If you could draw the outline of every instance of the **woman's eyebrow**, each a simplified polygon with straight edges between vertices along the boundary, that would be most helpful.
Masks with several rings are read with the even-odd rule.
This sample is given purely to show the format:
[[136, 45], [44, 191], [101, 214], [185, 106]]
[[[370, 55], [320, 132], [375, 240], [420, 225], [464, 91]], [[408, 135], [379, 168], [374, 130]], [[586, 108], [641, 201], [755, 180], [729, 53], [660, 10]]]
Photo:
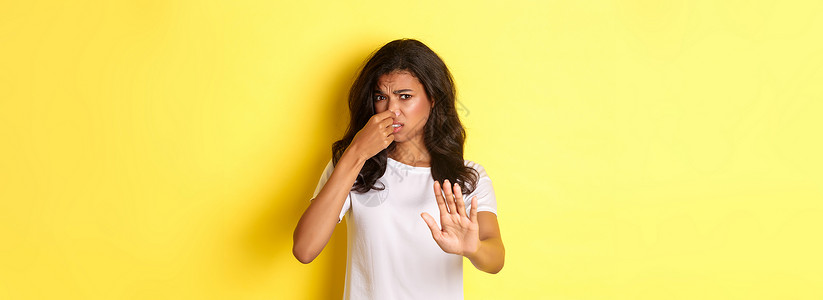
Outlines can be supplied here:
[[[404, 93], [413, 92], [413, 90], [411, 89], [401, 89], [403, 90], [398, 90], [391, 92], [394, 94], [400, 94]], [[373, 93], [377, 94], [381, 94], [384, 92], [380, 90], [375, 89]]]

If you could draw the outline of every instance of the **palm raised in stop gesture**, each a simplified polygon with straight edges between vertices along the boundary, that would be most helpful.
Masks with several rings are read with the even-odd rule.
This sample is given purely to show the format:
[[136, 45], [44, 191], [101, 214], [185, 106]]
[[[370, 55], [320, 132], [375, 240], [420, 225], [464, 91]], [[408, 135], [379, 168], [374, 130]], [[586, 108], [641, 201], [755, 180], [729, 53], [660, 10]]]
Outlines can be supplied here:
[[444, 180], [444, 185], [447, 187], [441, 193], [441, 187], [439, 182], [435, 181], [434, 186], [434, 191], [440, 214], [440, 224], [442, 228], [438, 228], [437, 224], [431, 215], [424, 212], [421, 215], [431, 231], [433, 238], [441, 249], [448, 253], [463, 255], [469, 255], [475, 253], [478, 249], [480, 244], [479, 235], [479, 228], [477, 218], [477, 196], [474, 196], [471, 200], [470, 214], [467, 217], [462, 192], [460, 186], [456, 183], [452, 186], [448, 180]]

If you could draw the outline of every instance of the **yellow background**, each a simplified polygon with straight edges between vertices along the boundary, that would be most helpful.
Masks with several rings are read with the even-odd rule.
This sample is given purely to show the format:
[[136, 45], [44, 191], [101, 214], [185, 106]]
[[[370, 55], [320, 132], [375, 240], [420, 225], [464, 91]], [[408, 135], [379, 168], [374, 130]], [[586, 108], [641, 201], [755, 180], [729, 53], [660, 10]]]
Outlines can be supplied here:
[[823, 145], [821, 138], [823, 107], [823, 1], [638, 1], [419, 1], [283, 2], [261, 1], [1, 1], [0, 14], [0, 299], [332, 299], [341, 296], [345, 269], [345, 234], [341, 224], [330, 244], [315, 262], [302, 266], [290, 253], [292, 231], [330, 155], [330, 144], [341, 136], [348, 121], [344, 97], [355, 73], [368, 54], [390, 40], [403, 37], [419, 38], [440, 54], [456, 77], [462, 118], [468, 130], [466, 158], [484, 164], [493, 180], [499, 203], [499, 219], [507, 251], [506, 265], [499, 275], [487, 275], [465, 263], [466, 299], [821, 299], [823, 295], [823, 229]]

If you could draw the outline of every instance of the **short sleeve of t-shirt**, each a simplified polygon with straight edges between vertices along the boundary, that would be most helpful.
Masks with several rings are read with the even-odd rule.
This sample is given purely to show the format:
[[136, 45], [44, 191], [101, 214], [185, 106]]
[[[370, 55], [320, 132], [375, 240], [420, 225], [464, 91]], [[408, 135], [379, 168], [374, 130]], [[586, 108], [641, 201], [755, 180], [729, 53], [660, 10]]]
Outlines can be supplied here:
[[466, 161], [466, 165], [475, 169], [478, 173], [478, 180], [474, 191], [466, 197], [464, 199], [467, 214], [468, 216], [471, 209], [471, 198], [477, 195], [477, 211], [488, 211], [497, 214], [497, 206], [496, 197], [491, 180], [484, 168], [479, 164], [470, 161]]
[[[313, 195], [312, 200], [317, 196], [323, 187], [329, 179], [334, 169], [334, 165], [331, 159], [326, 166], [320, 178]], [[347, 196], [341, 211], [339, 215], [338, 223], [341, 222], [346, 212], [350, 209], [351, 205], [351, 191]]]

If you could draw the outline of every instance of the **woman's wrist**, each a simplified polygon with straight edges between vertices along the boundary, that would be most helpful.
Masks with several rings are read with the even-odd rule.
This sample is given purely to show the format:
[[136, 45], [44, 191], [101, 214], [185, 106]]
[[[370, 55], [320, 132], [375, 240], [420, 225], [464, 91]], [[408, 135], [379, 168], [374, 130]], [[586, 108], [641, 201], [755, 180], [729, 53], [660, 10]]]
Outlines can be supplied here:
[[362, 167], [365, 163], [365, 161], [369, 159], [364, 156], [361, 151], [358, 151], [357, 147], [352, 143], [344, 152], [341, 156], [340, 160], [343, 161], [343, 160], [350, 161], [353, 165]]
[[469, 252], [465, 252], [464, 251], [463, 256], [471, 260], [473, 260], [476, 258], [480, 251], [480, 249], [482, 245], [482, 241], [479, 241], [477, 247], [474, 251]]

